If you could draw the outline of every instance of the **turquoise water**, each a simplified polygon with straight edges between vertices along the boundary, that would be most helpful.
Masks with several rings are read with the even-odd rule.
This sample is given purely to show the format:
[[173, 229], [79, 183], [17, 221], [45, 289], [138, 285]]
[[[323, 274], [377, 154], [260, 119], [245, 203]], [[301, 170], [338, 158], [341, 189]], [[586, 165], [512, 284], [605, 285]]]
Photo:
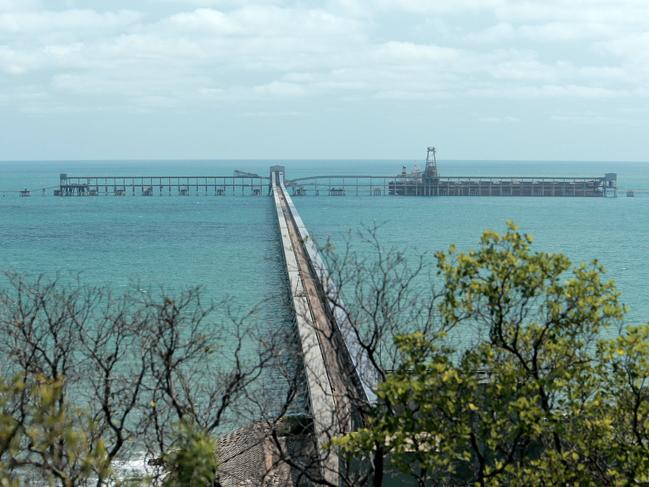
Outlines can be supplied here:
[[[313, 237], [321, 243], [330, 237], [334, 243], [343, 241], [350, 230], [378, 223], [381, 242], [386, 246], [406, 249], [413, 254], [443, 250], [455, 242], [461, 251], [476, 248], [483, 229], [506, 230], [506, 220], [513, 220], [524, 231], [534, 236], [534, 246], [540, 250], [565, 253], [576, 263], [599, 259], [605, 266], [608, 277], [615, 281], [622, 293], [623, 301], [629, 306], [628, 321], [634, 323], [649, 321], [649, 289], [645, 280], [649, 273], [649, 195], [642, 192], [649, 190], [649, 164], [635, 163], [577, 163], [507, 162], [493, 163], [464, 161], [442, 164], [440, 168], [444, 175], [595, 176], [617, 171], [621, 189], [619, 198], [535, 198], [441, 197], [437, 198], [379, 197], [309, 197], [295, 198], [298, 209]], [[635, 198], [626, 198], [625, 188], [638, 191]]]
[[[11, 193], [0, 199], [0, 268], [33, 274], [79, 274], [84, 282], [107, 285], [117, 289], [135, 285], [145, 288], [162, 286], [172, 292], [192, 285], [201, 285], [208, 296], [218, 299], [229, 297], [232, 303], [246, 308], [267, 299], [284, 304], [282, 262], [272, 203], [269, 198], [236, 197], [214, 198], [195, 197], [181, 198], [66, 198], [44, 197], [36, 193], [32, 198], [19, 198]], [[198, 163], [192, 169], [184, 165], [164, 163], [0, 163], [0, 186], [4, 188], [50, 186], [58, 183], [58, 173], [64, 170], [70, 173], [120, 174], [199, 173], [211, 169]], [[286, 312], [278, 305], [271, 316], [278, 313], [286, 318]]]
[[[206, 324], [223, 327], [224, 340], [231, 340], [229, 312], [236, 318], [241, 317], [253, 306], [258, 310], [245, 321], [253, 330], [244, 339], [243, 356], [257, 357], [259, 349], [258, 338], [292, 332], [292, 319], [274, 207], [272, 198], [257, 197], [113, 198], [60, 198], [35, 194], [29, 198], [19, 198], [15, 192], [0, 196], [0, 271], [14, 271], [31, 275], [61, 276], [64, 280], [79, 277], [82, 283], [109, 287], [117, 292], [135, 289], [156, 294], [160, 288], [171, 294], [196, 285], [202, 286], [202, 301], [226, 302], [227, 307], [219, 305]], [[222, 166], [215, 169], [202, 163], [191, 165], [173, 163], [0, 163], [0, 189], [50, 186], [58, 183], [59, 173], [92, 174], [195, 174], [222, 173]], [[276, 379], [272, 369], [267, 371], [258, 385], [269, 392], [269, 402], [283, 397], [284, 383]], [[223, 426], [224, 430], [239, 426], [247, 421], [248, 416], [235, 417], [231, 411]], [[226, 343], [218, 361], [226, 366], [234, 349]], [[295, 345], [287, 340], [283, 345], [290, 350]]]
[[[191, 197], [57, 198], [36, 194], [30, 198], [18, 198], [16, 193], [1, 193], [0, 206], [0, 269], [34, 274], [78, 273], [85, 282], [123, 288], [137, 282], [140, 287], [164, 287], [172, 291], [192, 285], [203, 285], [205, 294], [218, 300], [227, 296], [235, 306], [246, 308], [268, 299], [264, 321], [281, 327], [291, 319], [285, 296], [286, 286], [271, 198], [261, 197]], [[622, 194], [618, 199], [496, 198], [296, 197], [296, 204], [313, 236], [322, 243], [328, 236], [338, 241], [350, 229], [374, 222], [383, 224], [381, 235], [386, 245], [409, 248], [411, 252], [436, 251], [456, 242], [462, 249], [475, 245], [484, 228], [502, 229], [509, 218], [534, 235], [539, 249], [564, 252], [577, 262], [599, 258], [617, 282], [630, 309], [629, 321], [646, 321], [649, 317], [649, 293], [643, 279], [649, 274], [649, 199], [644, 193], [628, 199]], [[119, 161], [81, 162], [0, 162], [0, 191], [56, 186], [60, 172], [77, 175], [230, 175], [235, 168], [267, 175], [269, 166], [280, 161]], [[649, 164], [635, 163], [517, 162], [442, 161], [439, 168], [443, 175], [554, 175], [597, 176], [617, 171], [622, 189], [649, 190]], [[393, 174], [399, 171], [403, 161], [285, 161], [287, 178], [321, 174]]]

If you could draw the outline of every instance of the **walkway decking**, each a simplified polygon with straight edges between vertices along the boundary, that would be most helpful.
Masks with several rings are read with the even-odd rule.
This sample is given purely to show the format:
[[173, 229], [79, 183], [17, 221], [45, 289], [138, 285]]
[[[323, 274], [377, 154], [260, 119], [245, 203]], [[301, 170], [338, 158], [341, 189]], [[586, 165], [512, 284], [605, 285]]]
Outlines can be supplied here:
[[338, 478], [339, 460], [336, 453], [326, 447], [332, 436], [348, 432], [354, 427], [354, 398], [360, 398], [366, 401], [374, 399], [369, 385], [362, 382], [359, 368], [362, 350], [358, 345], [350, 346], [353, 336], [342, 332], [327, 296], [333, 290], [324, 279], [328, 279], [325, 267], [284, 186], [283, 168], [274, 168], [272, 175], [272, 187], [296, 322], [301, 346], [310, 402], [310, 411], [313, 419], [318, 455], [322, 460], [321, 468], [323, 478], [335, 484]]

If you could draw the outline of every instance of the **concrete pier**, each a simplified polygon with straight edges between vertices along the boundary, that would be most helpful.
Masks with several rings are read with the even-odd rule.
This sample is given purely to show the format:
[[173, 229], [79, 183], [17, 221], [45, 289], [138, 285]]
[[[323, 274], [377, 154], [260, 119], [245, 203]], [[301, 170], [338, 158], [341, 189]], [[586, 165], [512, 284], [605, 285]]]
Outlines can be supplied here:
[[[334, 400], [334, 391], [320, 344], [323, 323], [321, 309], [308, 293], [311, 289], [303, 278], [304, 272], [304, 253], [297, 239], [295, 227], [287, 211], [285, 195], [283, 189], [283, 172], [275, 170], [272, 185], [284, 256], [289, 282], [292, 303], [294, 308], [296, 323], [299, 335], [309, 394], [311, 414], [313, 418], [317, 447], [320, 453], [326, 451], [326, 446], [332, 435], [341, 432], [336, 413], [336, 404]], [[329, 455], [325, 464], [321, 466], [323, 479], [337, 483], [338, 458], [334, 455]]]
[[326, 272], [326, 268], [284, 185], [284, 170], [282, 166], [274, 166], [271, 171], [271, 183], [294, 311], [300, 341], [318, 453], [321, 462], [322, 478], [334, 484], [338, 482], [339, 460], [335, 453], [326, 447], [333, 436], [351, 431], [359, 421], [354, 407], [356, 398], [364, 401], [373, 400], [370, 384], [364, 383], [358, 369], [363, 354], [360, 346], [349, 345], [353, 338], [350, 332], [343, 333], [336, 318], [337, 312], [327, 298], [328, 293], [336, 292]]

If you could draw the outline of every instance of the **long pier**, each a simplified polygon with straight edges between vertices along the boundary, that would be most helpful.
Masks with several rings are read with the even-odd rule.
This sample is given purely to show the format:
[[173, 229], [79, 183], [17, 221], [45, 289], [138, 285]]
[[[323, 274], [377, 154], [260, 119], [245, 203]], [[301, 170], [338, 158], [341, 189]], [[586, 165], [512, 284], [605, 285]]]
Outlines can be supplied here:
[[617, 193], [617, 175], [613, 172], [600, 177], [524, 177], [504, 176], [500, 177], [478, 176], [435, 177], [427, 179], [417, 175], [377, 176], [368, 175], [350, 176], [339, 175], [298, 178], [287, 182], [287, 186], [291, 188], [293, 196], [414, 196], [476, 196], [509, 197], [515, 196], [534, 197], [615, 197]]
[[323, 479], [334, 484], [338, 483], [339, 459], [334, 451], [328, 448], [328, 444], [334, 435], [347, 433], [361, 422], [355, 407], [360, 399], [365, 404], [374, 401], [373, 384], [361, 371], [367, 358], [347, 322], [345, 317], [336, 306], [340, 304], [339, 293], [328, 274], [325, 264], [298, 213], [284, 184], [284, 167], [275, 165], [271, 170], [271, 187], [275, 205], [290, 289], [290, 293], [301, 347], [317, 450]]

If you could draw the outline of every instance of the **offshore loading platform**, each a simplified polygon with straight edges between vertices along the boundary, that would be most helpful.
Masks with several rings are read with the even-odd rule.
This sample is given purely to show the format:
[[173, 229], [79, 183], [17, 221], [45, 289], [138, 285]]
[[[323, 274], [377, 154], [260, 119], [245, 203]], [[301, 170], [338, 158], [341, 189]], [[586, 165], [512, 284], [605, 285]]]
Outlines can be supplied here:
[[568, 177], [458, 176], [440, 176], [437, 164], [435, 147], [428, 147], [425, 168], [422, 172], [416, 169], [409, 173], [405, 165], [397, 176], [316, 176], [287, 180], [287, 187], [292, 189], [293, 196], [317, 195], [343, 196], [347, 195], [396, 196], [511, 196], [566, 197], [617, 197], [617, 173], [608, 173], [601, 177]]
[[[428, 147], [424, 171], [416, 170], [408, 173], [405, 165], [398, 175], [330, 175], [314, 176], [285, 180], [285, 186], [292, 196], [443, 196], [526, 197], [617, 197], [617, 173], [608, 173], [600, 177], [575, 177], [457, 176], [440, 176], [438, 168], [435, 147]], [[53, 191], [54, 196], [124, 196], [129, 195], [152, 196], [206, 196], [245, 195], [258, 196], [271, 193], [271, 177], [236, 170], [233, 176], [71, 176], [61, 173], [59, 184]]]
[[437, 166], [435, 147], [428, 147], [425, 168], [423, 172], [414, 171], [409, 175], [404, 166], [400, 177], [389, 184], [389, 194], [409, 196], [540, 196], [601, 197], [617, 196], [617, 173], [607, 173], [602, 177], [574, 177], [570, 178], [554, 177], [440, 177]]

